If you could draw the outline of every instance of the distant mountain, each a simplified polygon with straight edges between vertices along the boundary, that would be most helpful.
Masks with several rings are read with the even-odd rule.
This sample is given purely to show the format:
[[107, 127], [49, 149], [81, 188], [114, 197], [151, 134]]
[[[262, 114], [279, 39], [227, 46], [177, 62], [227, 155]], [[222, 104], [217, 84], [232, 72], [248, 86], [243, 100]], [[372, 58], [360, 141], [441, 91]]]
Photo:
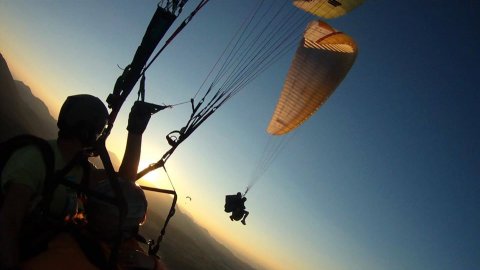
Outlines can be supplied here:
[[57, 135], [57, 131], [56, 120], [50, 113], [47, 106], [42, 100], [37, 97], [33, 95], [32, 91], [26, 84], [21, 81], [15, 80], [15, 84], [20, 98], [24, 103], [24, 104], [30, 108], [31, 112], [38, 116], [41, 122], [43, 127], [51, 133], [52, 133], [54, 137]]
[[[163, 262], [167, 265], [168, 269], [175, 270], [251, 270], [255, 269], [235, 256], [231, 251], [213, 238], [206, 229], [202, 228], [186, 215], [177, 208], [176, 213], [167, 228], [165, 236], [161, 244], [159, 253]], [[156, 239], [162, 227], [172, 201], [171, 196], [148, 193], [149, 208], [146, 224], [143, 226], [142, 231], [148, 238]]]
[[30, 88], [21, 82], [14, 80], [6, 62], [0, 53], [0, 142], [15, 135], [27, 133], [48, 139], [52, 139], [56, 137], [57, 133], [56, 121], [49, 113], [46, 105], [39, 99], [32, 95]]
[[[56, 120], [50, 113], [44, 102], [33, 94], [30, 88], [21, 81], [14, 80], [14, 79], [3, 56], [0, 53], [0, 141], [3, 141], [14, 136], [22, 134], [32, 134], [47, 139], [53, 139], [57, 137], [58, 129], [56, 125]], [[112, 162], [116, 168], [121, 164], [117, 156], [109, 151]], [[103, 167], [101, 161], [97, 158], [90, 160], [99, 168]]]

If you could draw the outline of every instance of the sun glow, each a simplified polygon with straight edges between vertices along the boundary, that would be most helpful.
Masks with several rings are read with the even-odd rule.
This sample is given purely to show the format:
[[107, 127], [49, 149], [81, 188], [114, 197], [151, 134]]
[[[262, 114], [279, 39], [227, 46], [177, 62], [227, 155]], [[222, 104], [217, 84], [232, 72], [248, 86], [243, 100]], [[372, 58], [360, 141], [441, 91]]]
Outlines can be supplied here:
[[[138, 182], [143, 185], [151, 186], [152, 187], [161, 188], [161, 183], [163, 182], [162, 180], [164, 177], [159, 170], [154, 170], [141, 178]], [[140, 162], [139, 169], [142, 170], [147, 167], [148, 167], [149, 163], [145, 162]]]

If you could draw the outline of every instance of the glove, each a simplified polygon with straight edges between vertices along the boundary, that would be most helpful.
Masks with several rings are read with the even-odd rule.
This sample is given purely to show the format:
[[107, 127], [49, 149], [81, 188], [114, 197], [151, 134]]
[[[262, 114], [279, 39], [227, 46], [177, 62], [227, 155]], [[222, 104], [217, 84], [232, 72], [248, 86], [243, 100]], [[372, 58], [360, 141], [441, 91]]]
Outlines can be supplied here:
[[140, 135], [143, 134], [154, 111], [152, 111], [152, 104], [140, 101], [136, 101], [132, 107], [131, 111], [129, 115], [127, 130], [132, 133]]

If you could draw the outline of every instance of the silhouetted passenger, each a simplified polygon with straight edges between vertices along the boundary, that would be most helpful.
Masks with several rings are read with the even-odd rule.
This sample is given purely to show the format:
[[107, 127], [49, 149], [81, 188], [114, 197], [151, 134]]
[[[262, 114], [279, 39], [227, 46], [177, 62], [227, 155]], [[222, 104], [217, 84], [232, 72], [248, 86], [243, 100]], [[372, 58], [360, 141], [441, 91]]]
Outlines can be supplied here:
[[[240, 221], [241, 219], [242, 224], [246, 225], [245, 220], [249, 213], [249, 212], [244, 209], [246, 209], [245, 204], [247, 198], [242, 196], [240, 192], [239, 192], [235, 195], [227, 195], [225, 209], [226, 212], [232, 212], [230, 218], [233, 222], [233, 220]], [[232, 211], [227, 211], [227, 210], [231, 210]]]
[[[67, 222], [74, 217], [83, 203], [76, 190], [60, 183], [61, 179], [64, 183], [94, 185], [100, 181], [107, 178], [105, 171], [96, 168], [86, 162], [86, 157], [82, 154], [94, 146], [107, 123], [108, 111], [101, 100], [90, 95], [75, 95], [67, 98], [60, 111], [57, 124], [59, 128], [58, 139], [49, 141], [37, 138], [32, 140], [39, 143], [32, 143], [17, 149], [13, 148], [11, 152], [2, 152], [0, 175], [0, 269], [19, 269], [22, 257], [49, 251], [47, 243], [51, 240], [61, 236], [64, 228], [68, 226]], [[148, 106], [136, 101], [130, 114], [127, 129], [129, 133], [124, 157], [118, 174], [125, 179], [134, 180], [138, 169], [142, 134], [148, 123], [151, 114], [148, 110]], [[63, 175], [62, 179], [55, 178], [57, 172]], [[4, 143], [5, 147], [15, 139]], [[83, 162], [77, 161], [77, 157], [81, 157]], [[57, 265], [57, 269], [67, 269]]]

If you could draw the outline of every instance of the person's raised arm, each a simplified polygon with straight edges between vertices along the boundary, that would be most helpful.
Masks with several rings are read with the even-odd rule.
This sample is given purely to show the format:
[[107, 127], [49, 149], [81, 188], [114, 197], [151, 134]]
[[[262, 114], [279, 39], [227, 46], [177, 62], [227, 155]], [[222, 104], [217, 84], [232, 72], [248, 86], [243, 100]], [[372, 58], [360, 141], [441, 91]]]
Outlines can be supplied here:
[[137, 101], [133, 106], [129, 115], [128, 126], [127, 125], [128, 135], [127, 142], [125, 151], [119, 171], [119, 176], [124, 179], [135, 182], [140, 159], [142, 139], [142, 135], [146, 128], [153, 112], [151, 104], [139, 101]]
[[135, 181], [138, 169], [140, 158], [141, 151], [142, 135], [129, 132], [128, 134], [126, 147], [122, 161], [121, 165], [118, 172], [120, 177], [129, 181]]

